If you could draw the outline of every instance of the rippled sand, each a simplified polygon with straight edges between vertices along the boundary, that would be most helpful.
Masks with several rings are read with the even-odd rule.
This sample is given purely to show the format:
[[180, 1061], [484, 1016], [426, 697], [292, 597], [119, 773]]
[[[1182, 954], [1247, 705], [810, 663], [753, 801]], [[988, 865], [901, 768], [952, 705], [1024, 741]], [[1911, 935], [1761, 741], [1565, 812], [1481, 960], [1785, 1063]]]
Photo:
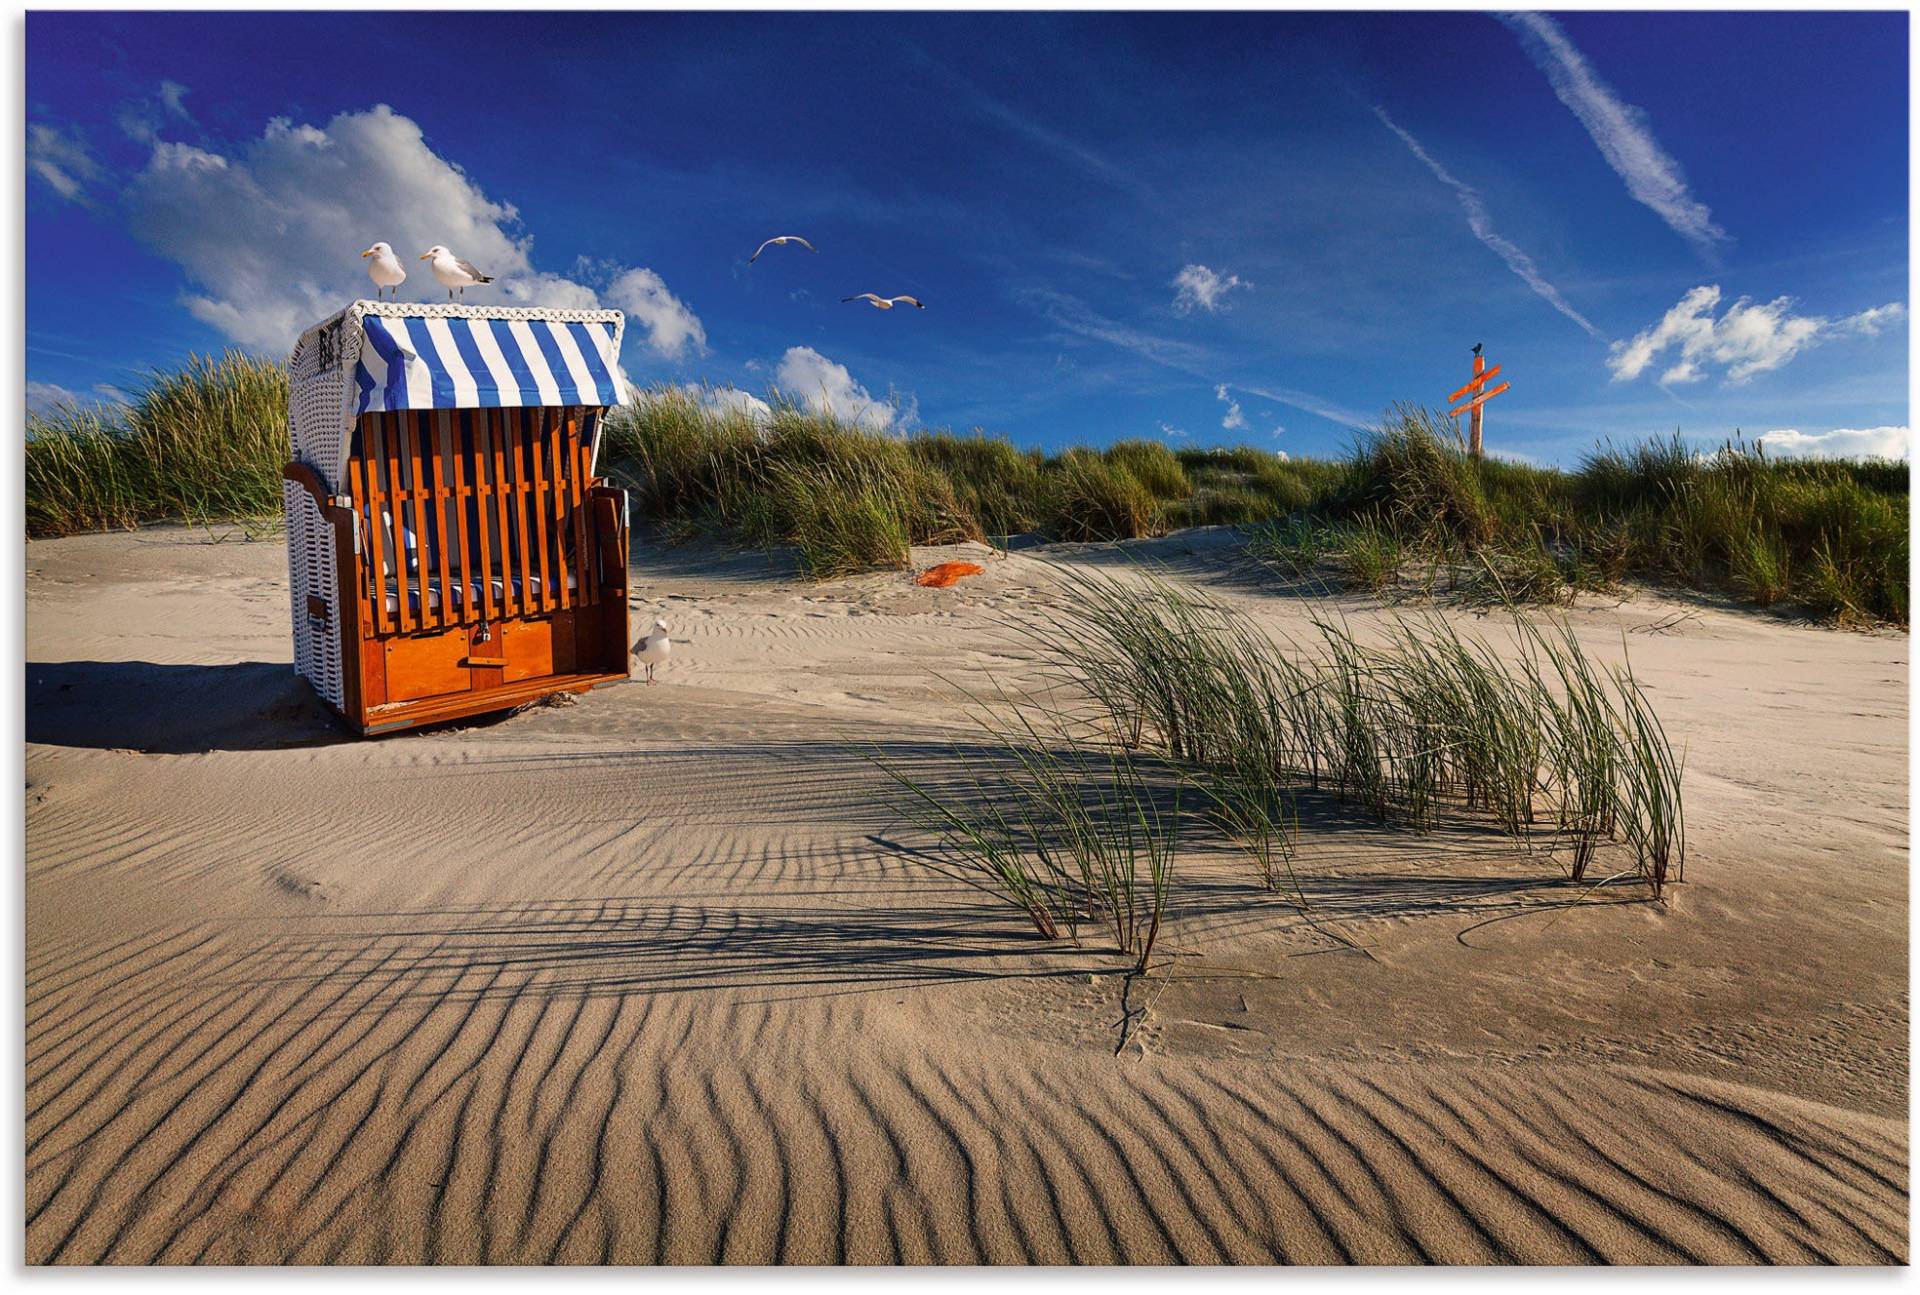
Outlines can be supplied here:
[[[939, 778], [962, 717], [952, 684], [1028, 679], [1034, 665], [1000, 626], [1045, 611], [1044, 568], [1018, 554], [949, 590], [915, 589], [904, 573], [808, 587], [761, 558], [641, 550], [635, 609], [665, 616], [681, 641], [659, 687], [627, 685], [507, 719], [365, 742], [331, 729], [291, 675], [282, 549], [161, 531], [28, 545], [26, 1255], [31, 1262], [1904, 1262], [1907, 1248], [1906, 637], [1836, 633], [1647, 595], [1574, 613], [1581, 635], [1608, 660], [1627, 648], [1686, 757], [1692, 858], [1670, 906], [1612, 886], [1580, 902], [1550, 869], [1472, 831], [1417, 838], [1327, 814], [1308, 821], [1300, 859], [1317, 912], [1367, 950], [1343, 949], [1256, 886], [1231, 857], [1194, 851], [1157, 972], [1130, 979], [1109, 951], [1046, 945], [983, 895], [929, 871], [864, 753], [874, 748]], [[1237, 580], [1204, 533], [1146, 547], [1281, 631], [1303, 630], [1308, 608]], [[1053, 557], [1111, 564], [1113, 549], [1075, 547]]]

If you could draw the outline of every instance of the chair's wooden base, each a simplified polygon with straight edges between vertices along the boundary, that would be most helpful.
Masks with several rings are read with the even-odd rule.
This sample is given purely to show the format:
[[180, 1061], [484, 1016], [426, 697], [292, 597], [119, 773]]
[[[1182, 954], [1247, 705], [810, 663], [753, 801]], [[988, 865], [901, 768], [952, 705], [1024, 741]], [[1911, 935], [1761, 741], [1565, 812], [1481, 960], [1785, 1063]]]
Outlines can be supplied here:
[[359, 716], [335, 712], [350, 729], [365, 737], [506, 710], [557, 693], [582, 693], [595, 688], [629, 681], [629, 674], [619, 673], [554, 675], [530, 679], [492, 689], [372, 706]]

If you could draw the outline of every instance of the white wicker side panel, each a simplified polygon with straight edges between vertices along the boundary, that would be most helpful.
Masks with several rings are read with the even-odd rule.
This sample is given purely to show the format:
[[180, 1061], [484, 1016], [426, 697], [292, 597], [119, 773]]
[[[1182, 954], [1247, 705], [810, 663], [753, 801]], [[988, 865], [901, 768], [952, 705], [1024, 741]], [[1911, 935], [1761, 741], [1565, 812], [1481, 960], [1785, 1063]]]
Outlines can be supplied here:
[[[340, 609], [337, 604], [337, 573], [332, 531], [309, 492], [293, 482], [282, 483], [287, 525], [291, 605], [296, 671], [310, 682], [320, 696], [337, 709], [344, 709], [344, 673], [340, 635]], [[309, 613], [308, 597], [316, 598], [328, 608], [324, 624]]]
[[345, 458], [350, 442], [352, 418], [349, 402], [350, 380], [363, 338], [357, 315], [349, 311], [309, 330], [299, 341], [290, 362], [291, 397], [290, 426], [294, 458], [316, 468], [332, 493], [342, 492]]

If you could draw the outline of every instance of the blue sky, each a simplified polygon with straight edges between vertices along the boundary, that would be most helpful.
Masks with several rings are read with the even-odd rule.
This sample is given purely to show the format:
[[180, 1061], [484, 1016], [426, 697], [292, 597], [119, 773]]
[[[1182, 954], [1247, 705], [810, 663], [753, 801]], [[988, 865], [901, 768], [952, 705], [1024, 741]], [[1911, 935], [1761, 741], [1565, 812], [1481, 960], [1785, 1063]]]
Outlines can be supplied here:
[[[630, 313], [623, 362], [635, 382], [706, 383], [759, 392], [775, 381], [879, 425], [980, 427], [1043, 447], [1141, 437], [1333, 454], [1398, 399], [1437, 404], [1463, 381], [1477, 340], [1514, 386], [1489, 407], [1492, 449], [1567, 464], [1597, 442], [1680, 432], [1706, 445], [1741, 430], [1784, 450], [1905, 452], [1908, 405], [1907, 15], [1903, 14], [1225, 14], [1221, 15], [39, 14], [27, 26], [28, 401], [125, 391], [148, 369], [231, 344], [283, 355], [298, 329], [370, 290], [357, 252], [378, 238], [395, 244], [413, 272], [402, 299], [439, 296], [417, 253], [442, 242], [501, 278], [469, 301], [615, 305]], [[839, 299], [862, 291], [919, 295], [929, 308], [883, 312]], [[762, 238], [801, 233], [820, 249], [776, 248], [746, 265]]]

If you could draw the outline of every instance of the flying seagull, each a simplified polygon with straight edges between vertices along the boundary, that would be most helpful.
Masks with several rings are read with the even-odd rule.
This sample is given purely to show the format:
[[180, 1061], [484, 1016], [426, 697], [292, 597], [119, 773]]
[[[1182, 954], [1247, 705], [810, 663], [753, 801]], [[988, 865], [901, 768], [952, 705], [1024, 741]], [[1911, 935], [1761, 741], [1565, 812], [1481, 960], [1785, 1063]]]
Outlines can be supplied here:
[[656, 618], [650, 631], [634, 643], [631, 650], [634, 657], [645, 669], [647, 683], [653, 683], [656, 668], [666, 663], [671, 653], [671, 644], [666, 623]]
[[882, 310], [891, 310], [897, 304], [904, 303], [923, 310], [925, 305], [913, 296], [903, 295], [883, 299], [870, 291], [841, 299], [843, 303], [864, 300], [869, 302], [876, 308]]
[[376, 286], [376, 299], [385, 289], [394, 289], [397, 297], [397, 288], [408, 278], [404, 268], [387, 242], [377, 242], [360, 255], [364, 258], [370, 258], [367, 268], [368, 275]]
[[464, 287], [492, 283], [493, 277], [480, 272], [471, 262], [456, 258], [445, 246], [436, 245], [418, 258], [431, 261], [431, 269], [436, 279], [449, 290], [449, 301], [453, 300], [456, 288], [464, 296]]
[[811, 251], [817, 251], [810, 242], [801, 236], [791, 235], [773, 237], [763, 242], [749, 259], [751, 265], [767, 247], [776, 245], [783, 246], [789, 243], [797, 243]]

